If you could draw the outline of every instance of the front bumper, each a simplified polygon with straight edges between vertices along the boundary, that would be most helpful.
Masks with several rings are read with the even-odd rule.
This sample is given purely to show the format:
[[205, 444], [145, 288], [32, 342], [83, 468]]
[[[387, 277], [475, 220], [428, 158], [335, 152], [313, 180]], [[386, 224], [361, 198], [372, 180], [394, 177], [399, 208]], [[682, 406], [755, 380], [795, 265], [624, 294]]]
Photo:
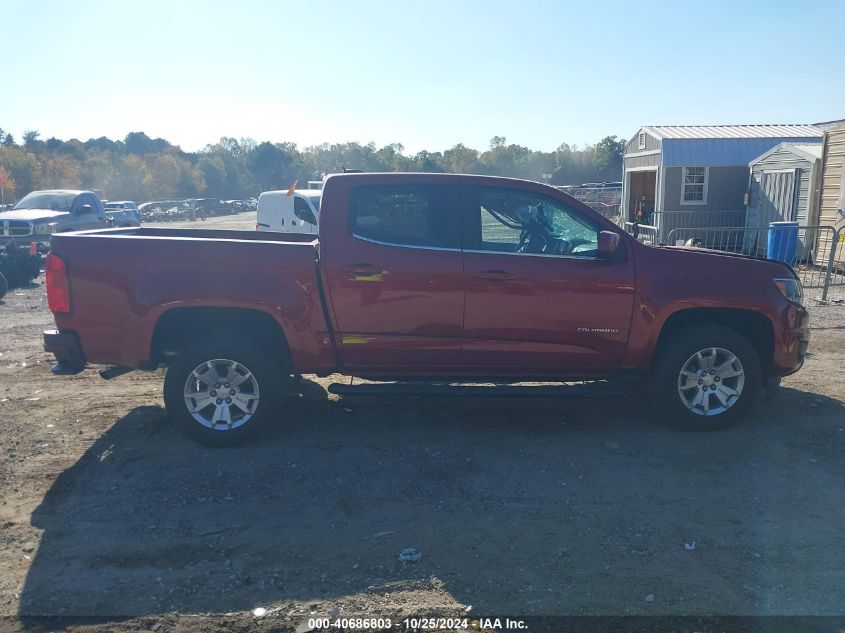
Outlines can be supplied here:
[[73, 332], [60, 332], [56, 330], [48, 330], [43, 333], [44, 348], [46, 352], [54, 354], [56, 361], [51, 371], [55, 374], [66, 375], [80, 373], [85, 367], [86, 361], [77, 335]]
[[791, 304], [781, 315], [782, 330], [775, 340], [775, 350], [772, 375], [779, 376], [786, 376], [797, 372], [804, 364], [810, 339], [809, 318], [809, 312], [802, 306]]

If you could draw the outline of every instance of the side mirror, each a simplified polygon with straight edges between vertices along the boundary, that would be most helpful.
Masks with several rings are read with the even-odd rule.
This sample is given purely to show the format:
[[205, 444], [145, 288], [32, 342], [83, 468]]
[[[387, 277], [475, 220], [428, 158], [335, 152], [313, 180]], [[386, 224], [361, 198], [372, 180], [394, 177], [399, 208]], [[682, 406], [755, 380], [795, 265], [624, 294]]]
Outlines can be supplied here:
[[613, 259], [616, 251], [620, 243], [620, 237], [618, 233], [611, 231], [601, 231], [598, 235], [598, 243], [597, 250], [600, 257], [607, 259]]
[[84, 214], [93, 213], [93, 207], [89, 204], [83, 204], [85, 205], [80, 206], [77, 212], [77, 214], [81, 215]]

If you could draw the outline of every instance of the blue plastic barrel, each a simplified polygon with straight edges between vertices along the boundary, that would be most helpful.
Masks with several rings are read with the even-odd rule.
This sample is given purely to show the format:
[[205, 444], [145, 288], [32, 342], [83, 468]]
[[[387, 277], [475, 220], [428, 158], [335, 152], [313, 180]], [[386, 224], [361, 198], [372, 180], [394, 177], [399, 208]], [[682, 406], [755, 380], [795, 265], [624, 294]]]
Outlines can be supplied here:
[[769, 223], [768, 235], [767, 258], [782, 261], [793, 266], [796, 261], [797, 257], [797, 251], [799, 227], [798, 222], [790, 222], [782, 221]]

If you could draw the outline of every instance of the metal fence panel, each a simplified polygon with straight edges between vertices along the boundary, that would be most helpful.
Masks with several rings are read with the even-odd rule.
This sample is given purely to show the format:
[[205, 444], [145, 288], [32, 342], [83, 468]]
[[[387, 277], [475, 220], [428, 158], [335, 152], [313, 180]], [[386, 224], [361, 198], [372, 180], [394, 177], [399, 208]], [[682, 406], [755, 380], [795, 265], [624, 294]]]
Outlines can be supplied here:
[[623, 227], [627, 232], [636, 238], [642, 243], [650, 245], [659, 245], [657, 228], [658, 227], [631, 222], [624, 222]]

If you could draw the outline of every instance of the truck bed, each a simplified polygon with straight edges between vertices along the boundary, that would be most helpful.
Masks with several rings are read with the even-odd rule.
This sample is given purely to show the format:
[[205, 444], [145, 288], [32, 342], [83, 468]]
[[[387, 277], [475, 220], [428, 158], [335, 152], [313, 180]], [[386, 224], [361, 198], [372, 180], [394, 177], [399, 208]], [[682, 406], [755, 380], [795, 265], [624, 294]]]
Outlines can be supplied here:
[[[225, 230], [147, 228], [143, 227], [99, 230], [53, 235], [51, 251], [66, 263], [70, 286], [71, 312], [56, 315], [58, 330], [75, 332], [88, 362], [139, 367], [155, 364], [151, 351], [156, 324], [165, 312], [187, 308], [248, 308], [272, 317], [293, 340], [288, 341], [298, 364], [308, 368], [320, 368], [326, 349], [324, 341], [327, 330], [316, 271], [317, 242], [314, 236]], [[85, 307], [77, 312], [73, 306]]]
[[169, 228], [153, 227], [128, 227], [125, 228], [104, 229], [74, 232], [73, 235], [101, 237], [105, 238], [118, 237], [147, 238], [160, 238], [184, 240], [243, 241], [253, 241], [283, 243], [315, 243], [318, 236], [306, 234], [262, 232], [238, 230]]

